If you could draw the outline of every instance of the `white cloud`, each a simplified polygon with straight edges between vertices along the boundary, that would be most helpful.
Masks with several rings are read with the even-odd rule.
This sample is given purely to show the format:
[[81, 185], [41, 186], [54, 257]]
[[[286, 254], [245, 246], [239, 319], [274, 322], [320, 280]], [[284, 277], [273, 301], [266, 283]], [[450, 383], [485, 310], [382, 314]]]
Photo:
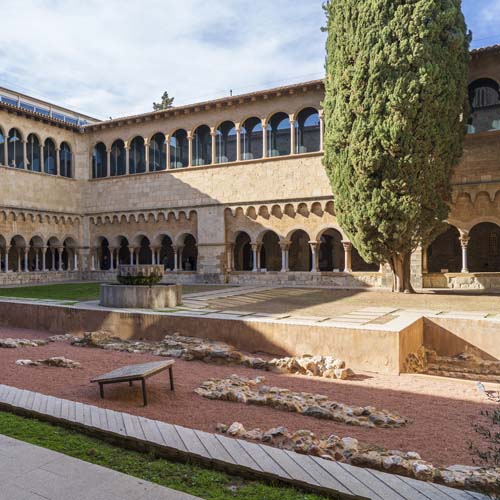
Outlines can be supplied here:
[[85, 0], [25, 0], [21, 2], [0, 1], [2, 16], [2, 43], [0, 47], [0, 86], [14, 87], [19, 91], [38, 96], [101, 118], [148, 111], [166, 89], [176, 98], [176, 105], [227, 95], [232, 88], [237, 93], [319, 77], [323, 74], [325, 35], [319, 31], [325, 20], [320, 0], [211, 0], [120, 0]]

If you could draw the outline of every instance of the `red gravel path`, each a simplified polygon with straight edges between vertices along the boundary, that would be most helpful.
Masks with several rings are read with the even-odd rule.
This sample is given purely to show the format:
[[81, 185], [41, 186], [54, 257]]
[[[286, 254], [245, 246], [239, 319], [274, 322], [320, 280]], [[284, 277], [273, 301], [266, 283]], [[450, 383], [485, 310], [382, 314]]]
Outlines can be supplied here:
[[[468, 448], [469, 441], [478, 442], [478, 437], [470, 424], [479, 417], [480, 410], [491, 406], [477, 391], [473, 382], [448, 380], [415, 375], [392, 376], [371, 374], [349, 381], [326, 381], [322, 379], [298, 376], [274, 374], [235, 366], [222, 366], [176, 360], [174, 371], [176, 390], [173, 394], [168, 387], [168, 374], [161, 374], [148, 380], [149, 406], [142, 407], [140, 386], [129, 387], [126, 383], [106, 387], [106, 399], [100, 400], [97, 385], [88, 383], [92, 377], [124, 365], [162, 359], [151, 355], [112, 352], [99, 349], [76, 347], [59, 342], [42, 347], [10, 349], [0, 349], [0, 383], [160, 420], [212, 432], [218, 422], [229, 423], [239, 421], [248, 429], [258, 427], [265, 429], [283, 424], [291, 430], [309, 429], [321, 436], [332, 434], [355, 437], [362, 441], [392, 449], [416, 451], [436, 465], [473, 464]], [[250, 377], [265, 375], [269, 384], [297, 391], [315, 392], [326, 395], [333, 400], [355, 405], [369, 405], [395, 412], [410, 419], [411, 423], [401, 429], [366, 429], [281, 411], [266, 407], [258, 407], [229, 402], [208, 400], [192, 393], [201, 381], [214, 377], [225, 377], [234, 373]], [[82, 363], [83, 369], [70, 370], [61, 368], [16, 366], [16, 359], [38, 359], [53, 356], [64, 356]], [[46, 338], [49, 333], [0, 327], [0, 338]]]

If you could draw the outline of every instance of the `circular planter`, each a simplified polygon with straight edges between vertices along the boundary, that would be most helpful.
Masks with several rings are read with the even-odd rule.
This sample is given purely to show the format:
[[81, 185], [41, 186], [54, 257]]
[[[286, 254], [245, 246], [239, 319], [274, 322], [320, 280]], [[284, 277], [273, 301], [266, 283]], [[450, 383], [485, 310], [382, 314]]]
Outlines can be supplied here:
[[150, 286], [111, 284], [100, 284], [100, 305], [107, 307], [122, 308], [134, 308], [157, 309], [176, 307], [182, 303], [182, 286], [175, 284], [162, 284]]

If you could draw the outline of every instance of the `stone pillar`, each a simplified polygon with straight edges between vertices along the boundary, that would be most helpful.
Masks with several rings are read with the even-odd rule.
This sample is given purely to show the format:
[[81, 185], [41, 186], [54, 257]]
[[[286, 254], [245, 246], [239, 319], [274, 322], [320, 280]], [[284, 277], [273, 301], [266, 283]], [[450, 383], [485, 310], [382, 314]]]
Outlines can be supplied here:
[[216, 142], [217, 132], [215, 128], [211, 126], [210, 130], [211, 140], [211, 164], [215, 164], [216, 162]]
[[128, 175], [130, 174], [130, 147], [128, 143], [128, 141], [124, 142], [125, 146], [126, 164], [126, 168], [125, 172], [127, 176]]
[[38, 272], [39, 270], [39, 248], [36, 248], [35, 246], [35, 271]]
[[191, 167], [192, 165], [192, 159], [193, 141], [192, 132], [190, 131], [187, 132], [188, 146], [188, 167]]
[[129, 246], [130, 261], [130, 265], [133, 265], [134, 263], [134, 254], [135, 248]]
[[73, 269], [74, 271], [78, 271], [78, 253], [77, 249], [73, 249], [73, 259], [74, 257]]
[[114, 258], [115, 248], [113, 247], [108, 247], [108, 249], [110, 253], [110, 270], [114, 270]]
[[[4, 147], [4, 165], [8, 165], [8, 141], [6, 140], [4, 140], [3, 149]], [[42, 157], [43, 159], [43, 156]]]
[[156, 247], [154, 247], [150, 246], [151, 253], [152, 259], [152, 265], [156, 265]]
[[172, 247], [174, 255], [174, 265], [173, 269], [174, 271], [178, 271], [178, 247], [174, 245], [172, 245]]
[[422, 250], [422, 273], [428, 273], [428, 257], [427, 253], [428, 247], [424, 247]]
[[63, 247], [59, 247], [57, 248], [58, 252], [58, 258], [59, 256], [58, 266], [58, 271], [62, 271], [63, 269], [63, 263], [62, 254], [64, 249]]
[[290, 127], [290, 154], [296, 154], [296, 141], [295, 120], [295, 116], [296, 115], [293, 114], [289, 115]]
[[254, 243], [255, 244], [251, 244], [253, 259], [253, 265], [252, 272], [257, 272], [261, 269], [260, 268], [258, 261], [258, 257], [259, 245]]
[[460, 241], [462, 252], [462, 266], [461, 273], [469, 273], [468, 266], [468, 258], [467, 249], [470, 238], [469, 238], [468, 234], [461, 234], [460, 237]]
[[288, 256], [289, 248], [289, 242], [283, 242], [279, 244], [281, 249], [282, 255], [282, 265], [281, 272], [288, 272], [289, 270], [289, 254]]
[[6, 246], [5, 251], [5, 272], [9, 272], [9, 252], [11, 247], [10, 246]]
[[42, 272], [46, 272], [47, 271], [46, 264], [46, 255], [48, 247], [44, 246], [43, 246], [41, 250], [42, 252]]
[[135, 265], [138, 266], [139, 266], [140, 262], [140, 247], [136, 247], [135, 250]]
[[23, 249], [24, 253], [24, 272], [29, 272], [28, 261], [29, 249], [30, 248], [26, 247]]
[[311, 272], [317, 272], [318, 270], [318, 261], [319, 253], [318, 251], [319, 247], [319, 243], [316, 241], [310, 241], [309, 243], [310, 245], [312, 257], [312, 261]]
[[145, 158], [145, 162], [146, 164], [145, 171], [148, 172], [150, 170], [149, 165], [149, 138], [144, 137]]
[[91, 271], [95, 271], [96, 270], [95, 265], [95, 254], [96, 250], [95, 248], [91, 248], [90, 252], [91, 254], [91, 260], [90, 269]]
[[171, 167], [170, 147], [170, 136], [169, 134], [165, 134], [165, 138], [166, 156], [166, 169], [170, 169]]
[[184, 246], [182, 245], [178, 245], [180, 246], [177, 246], [178, 253], [177, 266], [176, 270], [182, 271], [183, 269], [182, 264], [183, 250]]
[[342, 241], [342, 244], [344, 248], [344, 257], [345, 261], [344, 270], [345, 273], [351, 273], [352, 271], [352, 243], [349, 241]]
[[28, 159], [27, 152], [27, 141], [25, 140], [22, 141], [23, 147], [23, 168], [26, 169], [27, 169], [27, 157]]
[[111, 151], [110, 149], [106, 149], [106, 159], [107, 157], [106, 166], [106, 177], [108, 177], [110, 176], [111, 168], [111, 157], [110, 155]]
[[56, 155], [56, 170], [55, 175], [59, 175], [60, 173], [60, 149], [58, 148], [57, 147], [55, 151]]
[[234, 269], [234, 245], [235, 244], [231, 243], [227, 245], [226, 249], [227, 269], [228, 272], [232, 272]]
[[18, 247], [17, 250], [17, 272], [21, 272], [21, 251], [22, 249]]
[[320, 151], [323, 151], [324, 149], [324, 112], [323, 110], [319, 110], [320, 130]]
[[236, 161], [241, 161], [241, 128], [240, 123], [236, 123], [235, 125], [236, 135]]
[[263, 152], [262, 157], [265, 158], [268, 156], [267, 139], [267, 121], [266, 119], [262, 119], [262, 130], [263, 136], [262, 140], [263, 148]]
[[42, 143], [40, 146], [40, 161], [41, 165], [40, 166], [41, 172], [44, 172], [45, 170], [44, 152], [44, 146]]

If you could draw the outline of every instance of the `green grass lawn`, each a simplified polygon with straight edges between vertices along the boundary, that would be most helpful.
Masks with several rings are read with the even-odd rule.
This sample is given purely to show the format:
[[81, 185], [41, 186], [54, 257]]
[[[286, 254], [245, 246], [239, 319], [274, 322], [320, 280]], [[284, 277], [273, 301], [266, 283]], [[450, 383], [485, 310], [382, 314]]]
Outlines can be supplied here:
[[[99, 297], [99, 283], [93, 282], [87, 283], [66, 283], [30, 286], [25, 286], [4, 288], [0, 288], [0, 296], [7, 297], [62, 300], [75, 301], [97, 300]], [[183, 285], [183, 294], [211, 291], [226, 288], [224, 285]]]
[[174, 462], [148, 454], [128, 450], [68, 429], [34, 419], [26, 418], [5, 412], [0, 412], [0, 433], [30, 443], [152, 482], [210, 500], [320, 500], [328, 497], [302, 492], [289, 487], [269, 484], [257, 481], [253, 481], [211, 470], [192, 464]]

